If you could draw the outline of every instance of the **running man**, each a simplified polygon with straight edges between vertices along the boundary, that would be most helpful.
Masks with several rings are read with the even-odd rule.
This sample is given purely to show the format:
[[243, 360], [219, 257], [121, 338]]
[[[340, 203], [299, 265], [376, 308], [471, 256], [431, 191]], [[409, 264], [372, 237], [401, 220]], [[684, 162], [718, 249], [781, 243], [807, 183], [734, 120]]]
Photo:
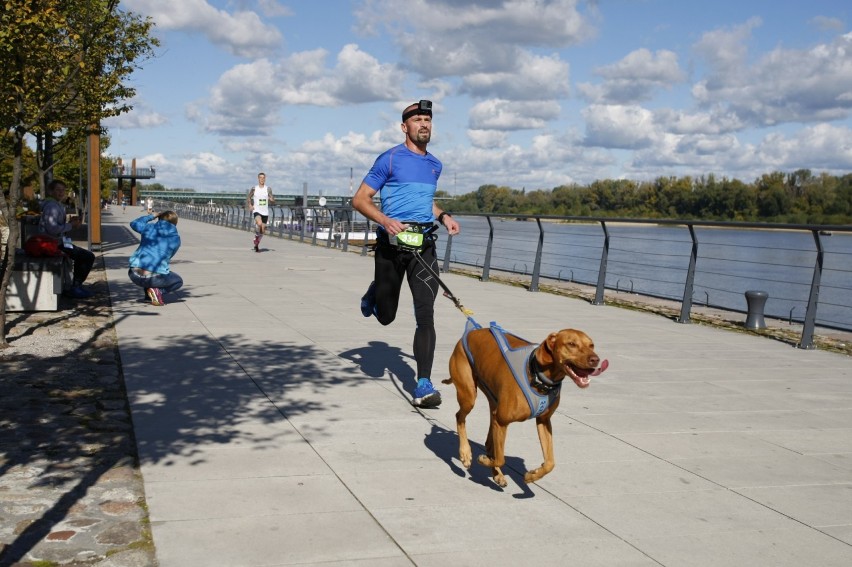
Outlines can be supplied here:
[[[438, 271], [434, 240], [425, 238], [416, 252], [398, 246], [397, 235], [403, 232], [423, 233], [437, 221], [452, 235], [460, 233], [459, 224], [447, 213], [441, 210], [433, 200], [442, 168], [442, 163], [425, 149], [431, 138], [432, 124], [432, 101], [422, 100], [405, 108], [402, 114], [401, 130], [405, 135], [405, 142], [388, 150], [378, 157], [353, 198], [353, 207], [363, 215], [378, 224], [374, 266], [374, 278], [361, 302], [361, 312], [366, 317], [375, 316], [382, 325], [389, 325], [396, 317], [403, 278], [407, 280], [413, 299], [416, 324], [413, 347], [418, 379], [413, 396], [413, 405], [430, 409], [441, 404], [441, 395], [430, 382], [436, 342], [434, 319], [434, 304], [440, 287], [435, 275]], [[417, 252], [431, 271], [425, 269], [415, 257]], [[372, 200], [378, 192], [381, 204], [377, 207]]]
[[271, 188], [265, 185], [266, 177], [265, 173], [261, 172], [258, 175], [258, 185], [254, 186], [249, 192], [247, 198], [247, 204], [252, 212], [255, 224], [255, 236], [253, 242], [253, 248], [255, 252], [260, 252], [259, 244], [262, 238], [265, 233], [269, 215], [269, 206], [275, 203], [273, 193]]

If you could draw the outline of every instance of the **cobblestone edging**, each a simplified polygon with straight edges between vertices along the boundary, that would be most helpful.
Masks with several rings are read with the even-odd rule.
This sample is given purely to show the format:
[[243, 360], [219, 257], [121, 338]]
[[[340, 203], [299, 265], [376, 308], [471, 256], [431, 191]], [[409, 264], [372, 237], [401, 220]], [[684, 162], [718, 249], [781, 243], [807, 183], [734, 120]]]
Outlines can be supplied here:
[[98, 260], [87, 281], [97, 293], [92, 299], [76, 301], [61, 297], [59, 312], [8, 313], [6, 335], [11, 347], [0, 352], [0, 567], [44, 567], [52, 565], [115, 567], [156, 566], [142, 481], [122, 374], [102, 258]]

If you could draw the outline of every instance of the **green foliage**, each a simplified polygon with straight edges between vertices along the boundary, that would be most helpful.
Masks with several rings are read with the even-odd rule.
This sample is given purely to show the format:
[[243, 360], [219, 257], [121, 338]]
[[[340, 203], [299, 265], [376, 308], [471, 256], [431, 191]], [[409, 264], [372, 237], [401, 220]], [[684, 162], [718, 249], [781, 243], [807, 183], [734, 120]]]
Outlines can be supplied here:
[[[59, 132], [64, 139], [73, 140], [99, 130], [101, 120], [130, 110], [128, 102], [136, 92], [126, 83], [140, 62], [151, 56], [158, 41], [150, 35], [153, 24], [151, 20], [120, 9], [118, 0], [3, 0], [3, 8], [0, 12], [0, 133], [2, 137], [3, 161], [11, 159], [8, 193], [0, 191], [0, 209], [6, 218], [12, 218], [14, 207], [20, 199], [28, 135], [46, 140]], [[8, 260], [14, 253], [13, 247], [0, 267], [0, 301], [4, 300], [10, 271], [6, 269]], [[55, 165], [51, 162], [36, 165], [41, 172]], [[17, 224], [11, 223], [11, 243], [17, 235]], [[5, 311], [0, 308], [0, 329], [5, 326]], [[7, 346], [4, 333], [0, 331], [0, 348]]]
[[750, 184], [735, 179], [719, 178], [712, 174], [695, 178], [660, 177], [652, 181], [638, 182], [622, 179], [597, 180], [588, 186], [575, 185], [555, 187], [551, 190], [518, 191], [506, 186], [482, 185], [474, 192], [458, 196], [443, 206], [453, 212], [574, 216], [592, 216], [663, 219], [691, 219], [811, 224], [852, 224], [852, 174], [839, 177], [824, 173], [816, 177], [808, 170], [798, 170], [792, 173], [774, 172], [762, 176]]

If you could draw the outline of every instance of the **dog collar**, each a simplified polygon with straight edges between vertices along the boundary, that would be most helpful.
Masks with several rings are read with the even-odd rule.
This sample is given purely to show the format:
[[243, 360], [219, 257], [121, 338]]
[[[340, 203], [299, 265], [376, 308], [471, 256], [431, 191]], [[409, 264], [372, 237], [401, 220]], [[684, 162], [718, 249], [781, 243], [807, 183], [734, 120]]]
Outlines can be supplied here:
[[536, 357], [538, 346], [530, 354], [528, 368], [531, 379], [531, 386], [538, 389], [544, 394], [548, 394], [554, 389], [558, 387], [558, 385], [544, 375]]

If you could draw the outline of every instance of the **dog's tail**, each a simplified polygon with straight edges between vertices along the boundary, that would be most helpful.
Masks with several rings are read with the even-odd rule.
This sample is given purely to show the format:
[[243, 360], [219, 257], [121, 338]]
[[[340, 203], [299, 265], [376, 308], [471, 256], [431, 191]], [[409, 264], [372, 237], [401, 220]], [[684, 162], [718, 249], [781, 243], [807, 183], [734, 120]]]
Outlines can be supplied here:
[[453, 382], [452, 376], [450, 376], [450, 377], [441, 381], [444, 384], [452, 384]]

